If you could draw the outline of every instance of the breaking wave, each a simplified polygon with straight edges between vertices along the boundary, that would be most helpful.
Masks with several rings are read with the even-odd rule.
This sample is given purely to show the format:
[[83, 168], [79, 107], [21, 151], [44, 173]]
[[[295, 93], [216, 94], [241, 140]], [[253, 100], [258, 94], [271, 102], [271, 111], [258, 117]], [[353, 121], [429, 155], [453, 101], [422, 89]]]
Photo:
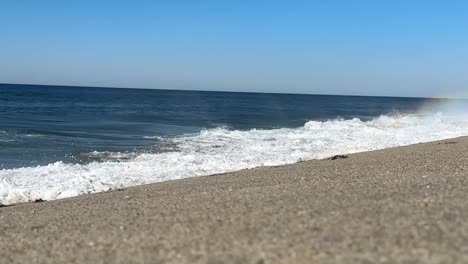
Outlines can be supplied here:
[[137, 153], [92, 152], [87, 155], [110, 158], [103, 162], [92, 162], [88, 164], [67, 164], [60, 162], [42, 166], [0, 170], [0, 203], [7, 204], [31, 201], [37, 199], [49, 200], [105, 191], [112, 189], [164, 181], [233, 171], [261, 166], [289, 164], [304, 160], [320, 159], [340, 154], [353, 153], [445, 139], [468, 135], [468, 119], [454, 118], [438, 114], [428, 116], [408, 115], [381, 116], [369, 121], [354, 119], [349, 120], [309, 121], [303, 127], [265, 130], [259, 129], [244, 131], [219, 128], [204, 130], [199, 133], [177, 137], [157, 138], [160, 143], [174, 146], [171, 151], [161, 151]]

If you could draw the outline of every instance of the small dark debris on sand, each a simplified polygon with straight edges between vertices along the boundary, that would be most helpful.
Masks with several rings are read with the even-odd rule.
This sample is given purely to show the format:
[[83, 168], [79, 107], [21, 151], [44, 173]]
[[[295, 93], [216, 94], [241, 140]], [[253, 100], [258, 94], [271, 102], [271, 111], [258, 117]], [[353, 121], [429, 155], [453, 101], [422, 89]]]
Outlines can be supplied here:
[[116, 189], [111, 188], [109, 189], [106, 191], [105, 190], [106, 193], [117, 192], [123, 191], [126, 189], [124, 188], [114, 188]]
[[331, 160], [344, 159], [348, 158], [348, 155], [337, 155], [333, 156], [327, 159]]
[[36, 199], [32, 202], [35, 203], [39, 203], [44, 202], [46, 201], [40, 198], [38, 199]]
[[444, 141], [446, 142], [442, 142], [437, 145], [444, 144], [448, 145], [451, 144], [456, 144], [459, 142], [453, 141]]

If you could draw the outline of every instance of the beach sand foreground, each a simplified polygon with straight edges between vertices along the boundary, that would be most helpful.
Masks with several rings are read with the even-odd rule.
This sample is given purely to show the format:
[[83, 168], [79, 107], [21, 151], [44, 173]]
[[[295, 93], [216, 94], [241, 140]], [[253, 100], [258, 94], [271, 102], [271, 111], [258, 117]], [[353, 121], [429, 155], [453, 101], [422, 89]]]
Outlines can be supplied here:
[[172, 181], [129, 188], [119, 191], [95, 194], [47, 202], [23, 204], [0, 208], [0, 263], [468, 263], [468, 137], [356, 154], [331, 160], [310, 161], [276, 167], [263, 167], [226, 174]]

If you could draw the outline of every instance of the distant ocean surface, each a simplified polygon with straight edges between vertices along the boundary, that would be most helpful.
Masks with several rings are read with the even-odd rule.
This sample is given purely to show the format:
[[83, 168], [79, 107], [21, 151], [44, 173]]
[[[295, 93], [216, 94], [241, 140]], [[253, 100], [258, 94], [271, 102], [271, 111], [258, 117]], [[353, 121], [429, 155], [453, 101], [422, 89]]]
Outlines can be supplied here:
[[6, 204], [41, 199], [48, 200], [142, 184], [225, 172], [266, 165], [280, 165], [304, 160], [325, 158], [333, 155], [379, 149], [468, 135], [468, 102], [464, 100], [413, 98], [310, 95], [213, 92], [42, 86], [0, 84], [0, 203]]

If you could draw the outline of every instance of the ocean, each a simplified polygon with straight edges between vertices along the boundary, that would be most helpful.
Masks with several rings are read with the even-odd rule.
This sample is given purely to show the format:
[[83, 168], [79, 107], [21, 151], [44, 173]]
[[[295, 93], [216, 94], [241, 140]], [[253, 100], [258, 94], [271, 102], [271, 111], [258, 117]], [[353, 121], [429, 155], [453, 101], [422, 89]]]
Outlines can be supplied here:
[[0, 84], [0, 204], [7, 204], [31, 201], [37, 199], [50, 200], [150, 183], [226, 172], [255, 167], [288, 164], [311, 159], [320, 159], [336, 155], [380, 149], [468, 135], [468, 100], [415, 98], [248, 93], [78, 87], [19, 85]]

